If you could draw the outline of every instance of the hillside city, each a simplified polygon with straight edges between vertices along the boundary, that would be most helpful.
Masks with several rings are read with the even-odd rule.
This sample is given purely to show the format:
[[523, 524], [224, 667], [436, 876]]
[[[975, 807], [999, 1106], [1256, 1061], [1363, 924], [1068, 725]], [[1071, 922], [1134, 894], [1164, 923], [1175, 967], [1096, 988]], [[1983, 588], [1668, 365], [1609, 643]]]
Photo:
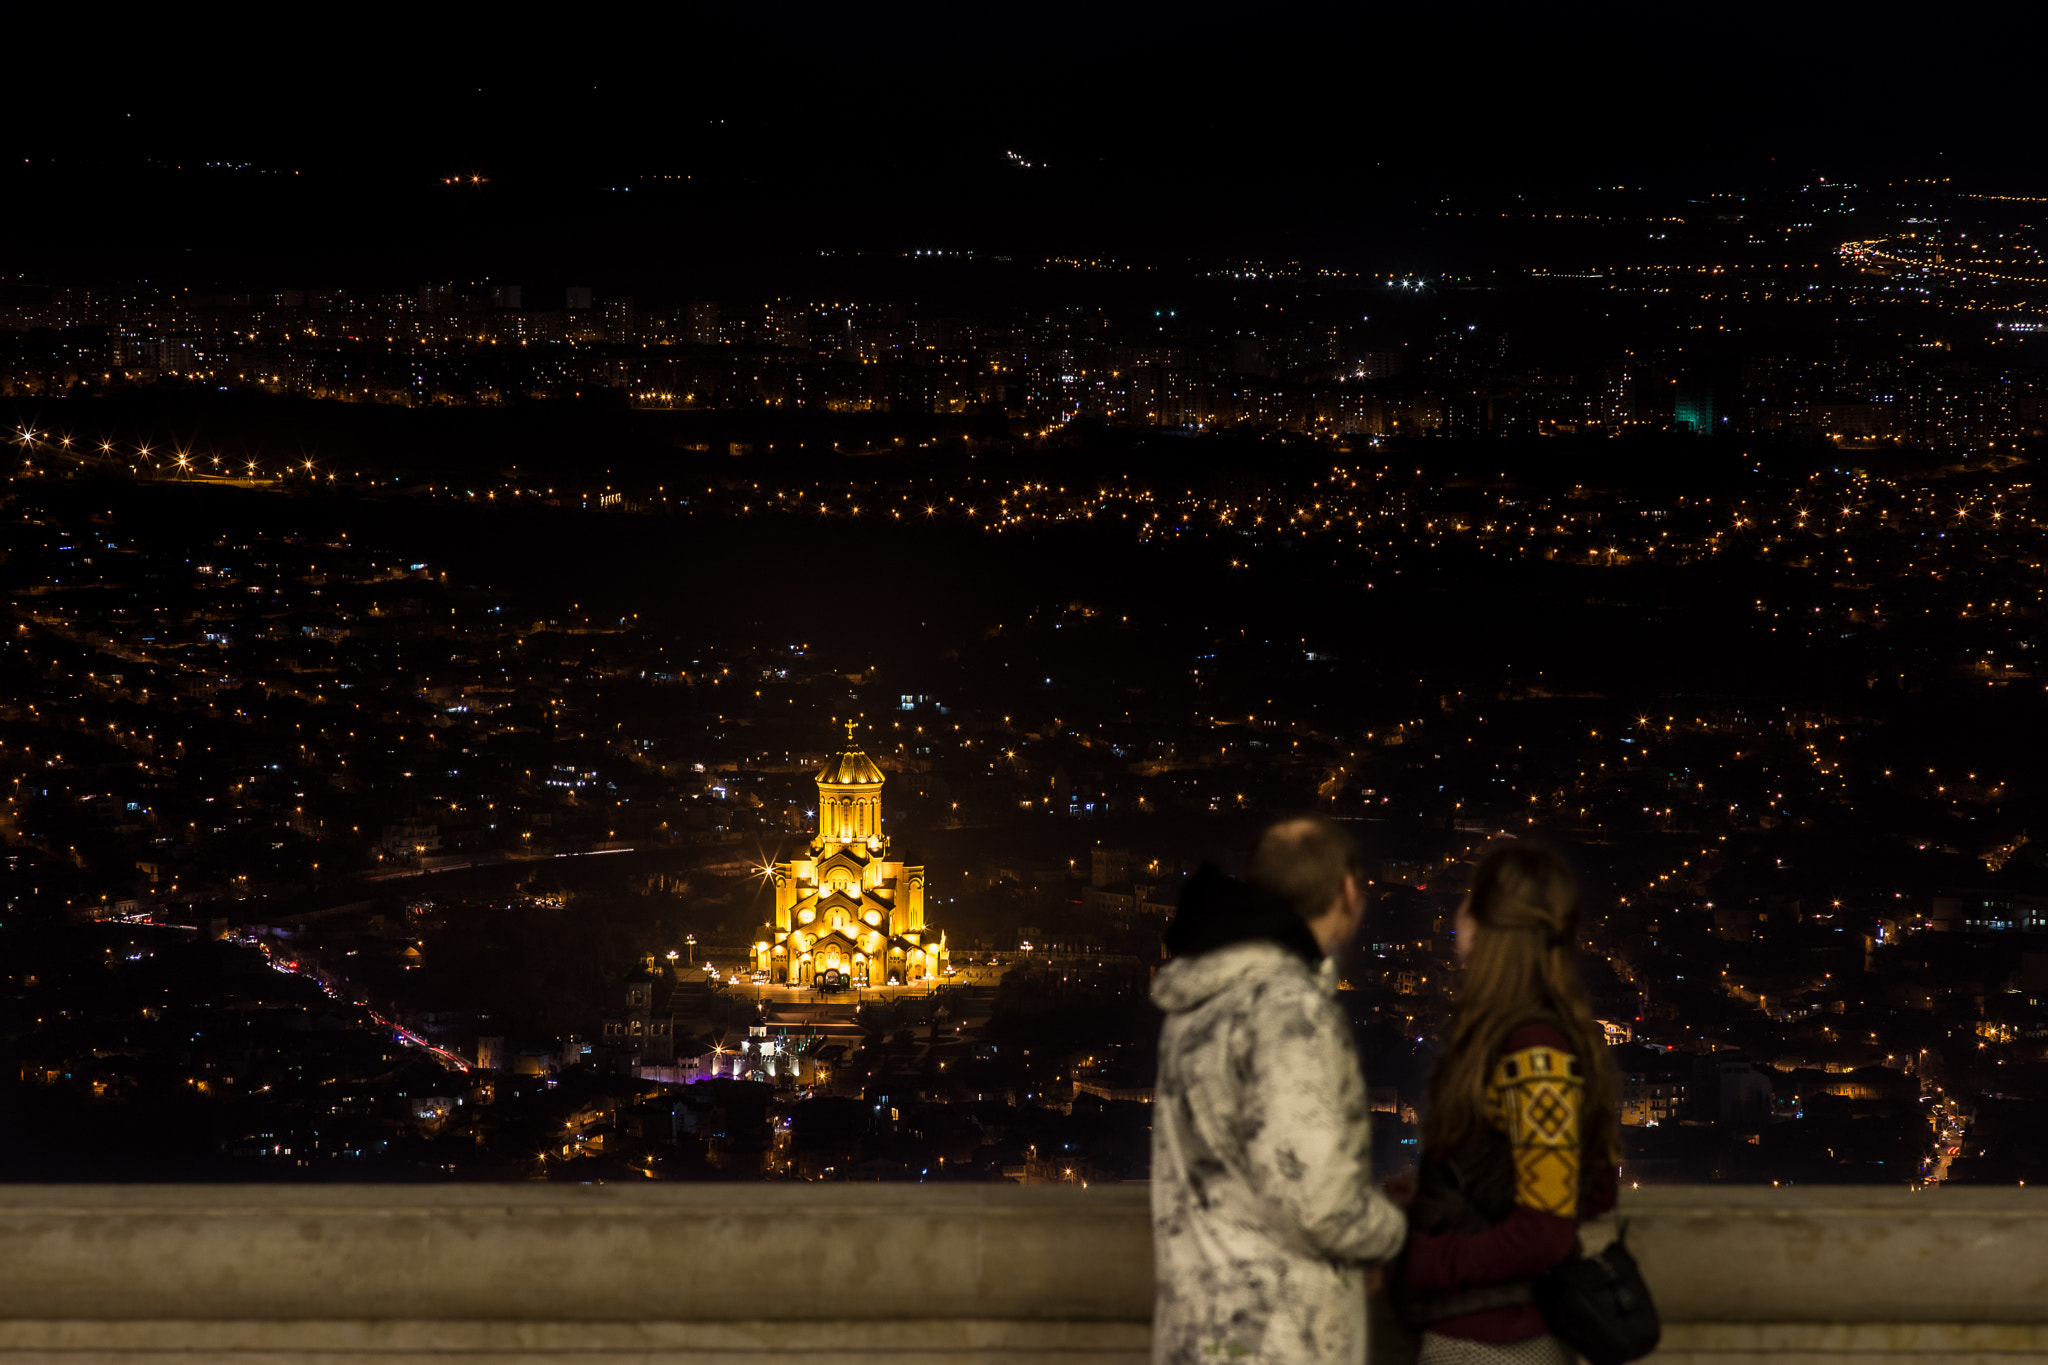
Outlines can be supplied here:
[[[1588, 979], [1623, 1089], [1627, 1182], [1936, 1183], [2037, 1179], [2048, 1152], [2048, 793], [2028, 761], [2041, 734], [2045, 506], [2033, 487], [2048, 387], [2048, 312], [2028, 201], [1924, 181], [1676, 200], [1623, 190], [1541, 206], [1449, 200], [1429, 212], [1493, 245], [1469, 269], [1365, 273], [1293, 262], [992, 258], [949, 249], [803, 263], [806, 291], [692, 295], [476, 279], [378, 290], [25, 278], [0, 283], [0, 383], [12, 443], [0, 650], [0, 1144], [18, 1178], [983, 1180], [1078, 1184], [1146, 1179], [1155, 1015], [1145, 995], [1182, 880], [1207, 860], [1235, 867], [1266, 820], [1315, 809], [1346, 823], [1369, 855], [1372, 907], [1342, 987], [1370, 1084], [1378, 1171], [1404, 1167], [1456, 973], [1449, 929], [1472, 861], [1504, 835], [1555, 842], [1585, 881]], [[818, 831], [817, 773], [851, 745], [880, 767], [886, 833], [928, 876], [924, 916], [948, 947], [945, 970], [848, 987], [773, 983], [754, 965], [774, 872]]]

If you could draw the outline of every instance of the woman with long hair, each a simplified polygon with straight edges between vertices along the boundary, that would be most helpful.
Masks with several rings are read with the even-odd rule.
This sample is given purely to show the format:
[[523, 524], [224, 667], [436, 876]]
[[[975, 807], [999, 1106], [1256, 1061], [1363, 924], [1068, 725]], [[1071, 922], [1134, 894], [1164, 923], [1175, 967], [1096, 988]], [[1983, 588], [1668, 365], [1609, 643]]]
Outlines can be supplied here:
[[1540, 844], [1519, 842], [1497, 847], [1480, 861], [1456, 922], [1456, 946], [1465, 967], [1446, 1041], [1432, 1077], [1402, 1285], [1404, 1314], [1422, 1330], [1420, 1365], [1569, 1365], [1576, 1355], [1550, 1332], [1534, 1300], [1534, 1280], [1572, 1255], [1580, 1221], [1612, 1210], [1619, 1153], [1616, 1100], [1601, 1027], [1595, 1020], [1575, 960], [1579, 915], [1577, 885], [1562, 857]]

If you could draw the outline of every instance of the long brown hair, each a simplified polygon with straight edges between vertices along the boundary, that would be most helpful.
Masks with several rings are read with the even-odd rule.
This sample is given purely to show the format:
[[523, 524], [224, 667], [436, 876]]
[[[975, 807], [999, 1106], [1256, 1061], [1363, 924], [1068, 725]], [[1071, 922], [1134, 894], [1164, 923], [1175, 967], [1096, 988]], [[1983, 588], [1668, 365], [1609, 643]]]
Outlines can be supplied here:
[[1470, 894], [1469, 913], [1480, 929], [1472, 943], [1444, 1048], [1431, 1078], [1430, 1105], [1422, 1126], [1425, 1150], [1450, 1151], [1484, 1125], [1486, 1081], [1509, 1031], [1537, 1016], [1552, 1015], [1579, 1060], [1584, 1086], [1581, 1129], [1587, 1158], [1611, 1166], [1620, 1162], [1615, 1089], [1606, 1057], [1604, 1031], [1595, 1020], [1574, 957], [1579, 915], [1577, 882], [1561, 856], [1544, 845], [1521, 840], [1494, 848], [1477, 865]]

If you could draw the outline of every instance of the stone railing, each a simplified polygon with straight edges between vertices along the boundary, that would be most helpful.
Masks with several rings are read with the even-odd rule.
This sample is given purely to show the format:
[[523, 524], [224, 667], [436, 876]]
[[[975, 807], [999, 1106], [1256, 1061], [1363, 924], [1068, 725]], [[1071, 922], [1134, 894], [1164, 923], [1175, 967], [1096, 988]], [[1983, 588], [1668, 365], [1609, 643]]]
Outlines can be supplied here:
[[[458, 1357], [478, 1365], [538, 1365], [555, 1361], [764, 1365], [797, 1356], [824, 1365], [917, 1359], [936, 1365], [1137, 1365], [1148, 1358], [1151, 1265], [1143, 1188], [652, 1184], [632, 1186], [0, 1187], [0, 1365], [155, 1361], [384, 1365]], [[1698, 1363], [1911, 1360], [1925, 1365], [2048, 1358], [2048, 1191], [1663, 1188], [1628, 1195], [1629, 1235], [1668, 1322], [1660, 1361]]]

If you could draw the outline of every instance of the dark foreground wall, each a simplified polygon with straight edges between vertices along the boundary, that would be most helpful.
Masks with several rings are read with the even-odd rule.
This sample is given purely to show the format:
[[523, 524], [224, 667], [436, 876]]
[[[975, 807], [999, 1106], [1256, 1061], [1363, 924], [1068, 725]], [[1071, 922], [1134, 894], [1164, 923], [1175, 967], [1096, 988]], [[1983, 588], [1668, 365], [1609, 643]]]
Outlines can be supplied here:
[[[768, 1365], [793, 1358], [829, 1365], [911, 1360], [937, 1365], [1134, 1365], [1148, 1358], [1150, 1252], [1145, 1190], [885, 1185], [545, 1186], [410, 1187], [0, 1187], [0, 1365], [231, 1361], [246, 1365], [409, 1365], [413, 1362]], [[2048, 1190], [1742, 1189], [1716, 1187], [1633, 1191], [1623, 1211], [1669, 1325], [1662, 1362], [1909, 1360], [1932, 1365], [2048, 1357]]]

